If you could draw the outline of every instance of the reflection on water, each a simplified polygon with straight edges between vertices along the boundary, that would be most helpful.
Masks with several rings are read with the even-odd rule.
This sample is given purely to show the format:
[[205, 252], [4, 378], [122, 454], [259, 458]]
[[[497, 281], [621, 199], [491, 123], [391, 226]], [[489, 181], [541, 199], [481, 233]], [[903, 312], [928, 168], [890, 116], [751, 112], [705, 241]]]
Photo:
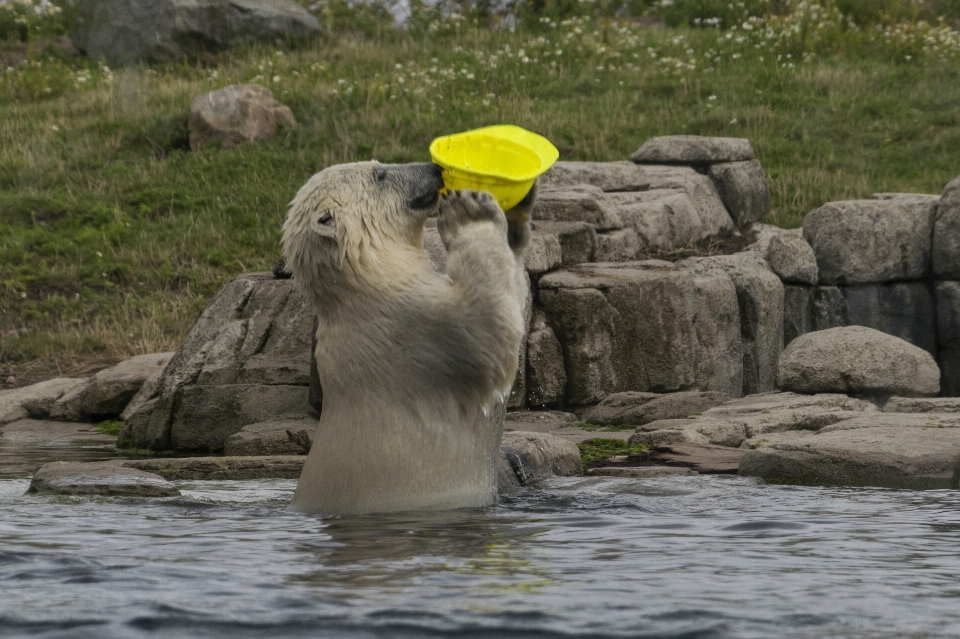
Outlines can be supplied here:
[[757, 637], [954, 637], [960, 634], [960, 588], [957, 549], [960, 538], [960, 492], [777, 487], [735, 477], [697, 477], [644, 480], [601, 478], [555, 480], [541, 490], [522, 490], [492, 508], [438, 513], [324, 519], [285, 511], [295, 481], [181, 482], [183, 497], [157, 500], [99, 499], [23, 496], [26, 480], [0, 480], [0, 636], [79, 637]]

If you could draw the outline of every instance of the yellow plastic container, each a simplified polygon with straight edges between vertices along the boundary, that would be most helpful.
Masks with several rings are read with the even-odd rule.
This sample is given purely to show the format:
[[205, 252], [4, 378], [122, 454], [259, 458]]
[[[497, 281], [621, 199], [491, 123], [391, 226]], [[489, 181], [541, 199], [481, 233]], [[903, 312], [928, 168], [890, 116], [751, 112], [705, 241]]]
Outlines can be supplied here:
[[494, 195], [503, 210], [510, 210], [525, 197], [532, 187], [536, 178], [548, 170], [558, 160], [559, 152], [550, 141], [541, 136], [514, 125], [496, 125], [436, 138], [429, 147], [432, 160], [442, 168], [445, 190], [468, 189], [487, 191]]

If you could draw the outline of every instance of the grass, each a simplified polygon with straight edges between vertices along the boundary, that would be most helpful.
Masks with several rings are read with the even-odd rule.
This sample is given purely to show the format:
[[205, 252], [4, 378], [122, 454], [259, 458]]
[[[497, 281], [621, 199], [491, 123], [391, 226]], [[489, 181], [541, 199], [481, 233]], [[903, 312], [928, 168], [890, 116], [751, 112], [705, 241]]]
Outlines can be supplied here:
[[123, 427], [124, 423], [122, 420], [106, 420], [97, 424], [97, 428], [101, 434], [112, 436], [118, 436]]
[[[782, 34], [758, 40], [760, 30], [731, 32], [582, 19], [491, 31], [454, 16], [408, 32], [386, 27], [332, 33], [295, 47], [249, 47], [194, 62], [118, 69], [48, 49], [0, 74], [0, 375], [37, 379], [59, 374], [85, 374], [131, 355], [175, 349], [209, 296], [236, 273], [270, 269], [278, 255], [280, 228], [289, 200], [310, 175], [330, 164], [375, 158], [383, 162], [426, 161], [429, 141], [438, 135], [499, 122], [515, 123], [550, 137], [567, 160], [618, 160], [627, 158], [648, 136], [684, 134], [749, 137], [767, 173], [774, 199], [769, 223], [797, 227], [805, 213], [827, 201], [868, 196], [877, 191], [937, 192], [960, 171], [960, 40], [946, 27], [924, 39], [913, 32], [851, 31], [841, 38], [829, 30], [798, 43]], [[263, 83], [293, 109], [299, 125], [257, 146], [189, 152], [185, 137], [186, 116], [193, 96], [237, 82]]]
[[593, 438], [584, 441], [578, 444], [581, 454], [581, 458], [583, 465], [583, 469], [586, 470], [591, 462], [602, 461], [614, 456], [621, 455], [634, 455], [642, 452], [648, 450], [647, 446], [642, 444], [630, 447], [625, 441], [619, 439], [607, 438]]

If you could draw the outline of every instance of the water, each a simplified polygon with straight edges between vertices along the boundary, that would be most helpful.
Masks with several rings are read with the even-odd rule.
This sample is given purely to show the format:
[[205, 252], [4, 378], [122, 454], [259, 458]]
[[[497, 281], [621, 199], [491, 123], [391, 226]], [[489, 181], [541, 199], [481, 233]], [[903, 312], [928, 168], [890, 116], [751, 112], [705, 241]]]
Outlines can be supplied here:
[[642, 480], [572, 478], [552, 481], [544, 490], [526, 489], [485, 510], [331, 519], [285, 512], [295, 481], [180, 482], [184, 497], [152, 500], [22, 496], [27, 480], [0, 480], [0, 637], [458, 637], [885, 638], [958, 637], [960, 626], [960, 491], [907, 491], [778, 487], [728, 475]]

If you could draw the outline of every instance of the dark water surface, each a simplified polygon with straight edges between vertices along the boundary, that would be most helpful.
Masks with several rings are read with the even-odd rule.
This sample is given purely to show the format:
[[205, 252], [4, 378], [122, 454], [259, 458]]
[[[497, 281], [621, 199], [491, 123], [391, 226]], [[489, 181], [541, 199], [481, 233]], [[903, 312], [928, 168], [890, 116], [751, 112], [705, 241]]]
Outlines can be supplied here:
[[600, 637], [915, 638], [960, 636], [960, 491], [905, 491], [765, 486], [744, 478], [716, 476], [649, 480], [599, 479], [556, 479], [543, 490], [526, 489], [491, 508], [447, 513], [328, 519], [285, 512], [295, 481], [181, 482], [182, 498], [139, 500], [23, 496], [27, 480], [0, 480], [0, 637]]

